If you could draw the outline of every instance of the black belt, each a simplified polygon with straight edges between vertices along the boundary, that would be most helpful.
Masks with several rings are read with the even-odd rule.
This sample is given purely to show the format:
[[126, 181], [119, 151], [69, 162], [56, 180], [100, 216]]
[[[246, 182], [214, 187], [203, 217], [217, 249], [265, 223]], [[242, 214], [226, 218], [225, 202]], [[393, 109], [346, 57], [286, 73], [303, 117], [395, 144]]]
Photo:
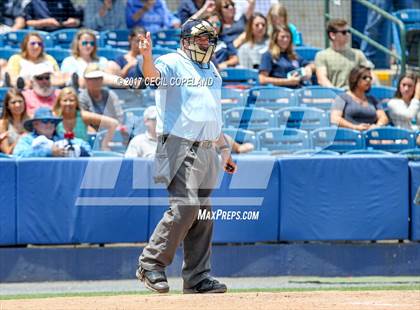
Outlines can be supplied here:
[[187, 142], [189, 144], [194, 147], [198, 147], [209, 148], [213, 147], [213, 141], [209, 140], [199, 141], [192, 141], [187, 139], [172, 135], [159, 135], [157, 139], [161, 144], [164, 144], [169, 137]]

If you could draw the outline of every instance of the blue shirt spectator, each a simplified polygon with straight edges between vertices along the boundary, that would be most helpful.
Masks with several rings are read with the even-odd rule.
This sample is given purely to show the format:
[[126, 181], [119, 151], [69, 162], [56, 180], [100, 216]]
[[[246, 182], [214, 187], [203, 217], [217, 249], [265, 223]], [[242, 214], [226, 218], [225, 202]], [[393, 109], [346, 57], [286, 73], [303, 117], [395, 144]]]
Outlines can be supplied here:
[[281, 78], [286, 78], [288, 72], [292, 71], [299, 68], [304, 67], [310, 63], [303, 59], [297, 54], [297, 59], [291, 60], [286, 52], [280, 53], [279, 59], [274, 59], [269, 51], [266, 51], [262, 56], [261, 63], [259, 69], [261, 71], [265, 71], [269, 72], [269, 76]]
[[128, 28], [132, 28], [136, 26], [140, 26], [153, 33], [166, 28], [172, 28], [170, 27], [178, 28], [180, 25], [179, 19], [176, 18], [168, 9], [164, 0], [128, 0], [126, 8], [126, 20]]
[[14, 30], [23, 29], [25, 26], [25, 21], [23, 17], [24, 13], [24, 9], [26, 5], [31, 1], [29, 0], [23, 0], [25, 1], [17, 0], [4, 0], [0, 2], [0, 31], [3, 26], [10, 27], [10, 30]]
[[33, 0], [24, 8], [24, 17], [27, 22], [27, 26], [45, 30], [55, 30], [59, 28], [74, 28], [80, 26], [80, 21], [79, 16], [70, 0]]
[[99, 31], [110, 30], [122, 29], [126, 29], [126, 24], [124, 12], [125, 8], [125, 0], [88, 0], [86, 4], [84, 11], [84, 25], [85, 27]]
[[69, 156], [70, 151], [74, 151], [76, 156], [89, 156], [91, 149], [89, 144], [81, 139], [75, 138], [70, 140], [74, 150], [71, 149], [68, 141], [63, 139], [63, 137], [57, 134], [56, 129], [57, 124], [61, 122], [61, 118], [54, 116], [50, 108], [42, 107], [37, 109], [33, 119], [26, 120], [24, 123], [25, 128], [30, 134], [21, 137], [18, 142], [13, 151], [13, 156], [24, 157], [64, 157]]
[[217, 67], [222, 63], [228, 60], [232, 57], [237, 55], [237, 50], [234, 48], [232, 43], [227, 44], [223, 41], [219, 41], [216, 47], [215, 53], [213, 57], [212, 61]]
[[196, 19], [202, 17], [205, 13], [209, 14], [214, 12], [216, 8], [214, 0], [181, 0], [178, 8], [177, 15], [181, 21], [182, 24], [186, 22], [190, 18]]

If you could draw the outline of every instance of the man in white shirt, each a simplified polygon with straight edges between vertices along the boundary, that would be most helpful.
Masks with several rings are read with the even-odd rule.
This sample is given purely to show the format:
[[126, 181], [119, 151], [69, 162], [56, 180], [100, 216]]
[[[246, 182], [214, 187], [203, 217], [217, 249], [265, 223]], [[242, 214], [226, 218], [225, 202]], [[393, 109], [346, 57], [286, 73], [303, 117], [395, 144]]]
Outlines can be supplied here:
[[157, 113], [156, 106], [150, 106], [145, 110], [143, 115], [144, 121], [146, 128], [146, 132], [138, 135], [133, 138], [130, 142], [126, 151], [125, 156], [126, 158], [143, 157], [149, 158], [153, 158], [155, 154], [157, 145], [156, 123]]

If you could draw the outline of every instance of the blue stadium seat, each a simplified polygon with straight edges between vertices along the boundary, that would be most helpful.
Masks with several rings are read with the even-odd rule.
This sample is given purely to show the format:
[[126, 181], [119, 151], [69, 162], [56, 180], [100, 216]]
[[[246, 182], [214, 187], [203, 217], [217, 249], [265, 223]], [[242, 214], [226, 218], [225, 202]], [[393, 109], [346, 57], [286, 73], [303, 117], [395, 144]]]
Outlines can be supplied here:
[[39, 34], [42, 38], [44, 43], [44, 47], [53, 47], [53, 40], [51, 34], [47, 32], [42, 31], [26, 30], [17, 30], [9, 32], [3, 34], [3, 46], [6, 48], [16, 48], [20, 49], [21, 42], [22, 42], [24, 38], [28, 33], [35, 32]]
[[387, 107], [387, 105], [388, 101], [394, 97], [396, 90], [396, 88], [387, 86], [383, 86], [376, 85], [372, 86], [368, 94], [369, 95], [375, 98], [380, 103], [385, 107], [383, 108]]
[[3, 104], [3, 102], [7, 92], [8, 92], [9, 88], [7, 87], [0, 87], [0, 106], [4, 105]]
[[413, 148], [415, 149], [410, 149], [404, 150], [398, 153], [405, 156], [410, 160], [420, 161], [420, 148]]
[[297, 129], [281, 127], [282, 128], [273, 128], [267, 129], [262, 131], [257, 134], [259, 142], [259, 149], [263, 151], [273, 151], [277, 153], [291, 153], [295, 152], [299, 150], [306, 149], [310, 148], [310, 139], [306, 131]]
[[323, 110], [315, 108], [299, 107], [286, 107], [288, 108], [283, 108], [276, 112], [279, 127], [280, 126], [285, 126], [289, 128], [293, 128], [307, 130], [313, 130], [319, 128], [324, 127], [329, 125], [329, 121], [327, 113]]
[[0, 48], [0, 59], [4, 59], [8, 60], [11, 56], [15, 54], [19, 54], [21, 51], [20, 49], [14, 48], [15, 49], [7, 48], [2, 48], [4, 47]]
[[128, 39], [130, 32], [129, 30], [125, 29], [121, 29], [117, 30], [112, 30], [104, 31], [100, 33], [101, 41], [104, 47], [111, 48], [117, 48], [129, 50], [130, 48]]
[[74, 38], [79, 30], [74, 28], [72, 29], [63, 29], [57, 30], [51, 33], [52, 39], [53, 39], [53, 43], [55, 47], [59, 47], [65, 49], [71, 49], [71, 46]]
[[317, 129], [311, 132], [311, 136], [312, 146], [315, 149], [321, 149], [334, 151], [342, 153], [347, 152], [353, 150], [357, 150], [364, 149], [364, 141], [362, 133], [358, 131], [346, 128], [330, 127], [323, 128]]
[[94, 150], [96, 151], [92, 151], [92, 157], [123, 157], [125, 156], [121, 153], [110, 151], [102, 151]]
[[383, 150], [371, 149], [362, 149], [360, 150], [353, 150], [345, 153], [345, 155], [391, 155], [394, 154]]
[[[120, 130], [116, 130], [113, 138], [109, 145], [109, 146], [113, 152], [121, 153], [125, 153], [129, 137], [129, 134], [125, 132], [121, 132]], [[106, 130], [97, 133], [93, 149], [95, 151], [100, 151], [101, 147], [101, 144], [106, 134]]]
[[127, 51], [122, 49], [110, 48], [98, 48], [97, 53], [98, 56], [107, 58], [109, 60], [113, 60], [127, 53]]
[[67, 49], [59, 48], [47, 48], [45, 51], [46, 53], [50, 55], [51, 55], [58, 63], [60, 67], [62, 62], [66, 57], [71, 56], [71, 50]]
[[255, 149], [259, 149], [258, 139], [254, 131], [249, 130], [228, 128], [223, 128], [223, 133], [233, 138], [236, 142], [241, 144], [246, 143], [250, 143], [254, 145]]
[[391, 152], [399, 152], [403, 150], [408, 149], [415, 148], [415, 133], [401, 128], [387, 127], [380, 127], [365, 131], [364, 134], [365, 143], [365, 147], [379, 150], [383, 150]]
[[130, 135], [134, 136], [141, 133], [145, 132], [146, 128], [144, 124], [143, 115], [144, 112], [146, 108], [141, 107], [137, 107], [135, 108], [129, 108], [124, 110], [124, 124], [126, 127]]
[[296, 106], [295, 93], [292, 89], [282, 87], [270, 86], [258, 86], [250, 89], [248, 95], [247, 106], [252, 106], [266, 108], [272, 110], [278, 110], [285, 107]]
[[330, 110], [333, 103], [338, 95], [344, 92], [343, 90], [335, 88], [331, 88], [319, 86], [310, 86], [308, 87], [302, 88], [297, 91], [297, 101], [300, 106], [313, 107], [325, 110]]
[[271, 127], [276, 127], [276, 121], [275, 116], [273, 112], [267, 109], [261, 108], [254, 108], [247, 107], [243, 108], [233, 108], [228, 110], [224, 112], [224, 119], [226, 128], [232, 128], [236, 129], [240, 128], [245, 129], [256, 131], [265, 129]]
[[305, 150], [300, 150], [293, 153], [294, 155], [309, 156], [325, 155], [336, 156], [340, 155], [340, 153], [338, 152], [333, 151], [329, 150], [321, 150], [307, 149], [303, 149]]
[[164, 29], [160, 31], [156, 32], [152, 34], [152, 39], [155, 41], [175, 41], [179, 42], [180, 40], [181, 33], [181, 29], [177, 28], [178, 29]]
[[225, 110], [237, 107], [244, 107], [246, 104], [246, 102], [248, 94], [246, 90], [235, 89], [233, 88], [222, 87], [221, 96], [222, 111], [223, 110]]
[[308, 46], [298, 46], [295, 48], [295, 52], [302, 58], [308, 61], [314, 61], [316, 55], [321, 49], [316, 47]]
[[237, 87], [248, 88], [257, 85], [259, 80], [258, 75], [258, 70], [253, 69], [241, 68], [227, 68], [220, 71], [221, 76], [223, 81], [223, 86], [233, 86]]

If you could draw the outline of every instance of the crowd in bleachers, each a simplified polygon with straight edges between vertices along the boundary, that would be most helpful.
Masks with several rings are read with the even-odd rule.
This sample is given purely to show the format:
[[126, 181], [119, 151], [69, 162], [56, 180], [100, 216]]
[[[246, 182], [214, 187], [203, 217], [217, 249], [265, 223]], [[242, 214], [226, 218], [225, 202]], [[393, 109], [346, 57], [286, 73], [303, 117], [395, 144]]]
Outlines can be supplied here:
[[[152, 32], [154, 56], [174, 52], [180, 45], [180, 24], [191, 18], [202, 18], [208, 20], [220, 35], [212, 61], [220, 71], [223, 78], [222, 101], [226, 134], [232, 136], [231, 145], [238, 152], [301, 151], [307, 149], [326, 148], [326, 142], [334, 143], [328, 132], [333, 127], [336, 136], [347, 136], [354, 150], [368, 145], [393, 151], [419, 147], [420, 100], [420, 83], [418, 75], [411, 73], [401, 76], [395, 89], [378, 86], [378, 81], [373, 70], [374, 66], [360, 50], [349, 47], [349, 25], [344, 19], [331, 19], [325, 30], [330, 41], [330, 47], [324, 50], [304, 46], [303, 36], [289, 19], [286, 7], [278, 1], [180, 0], [177, 12], [171, 12], [164, 0], [88, 0], [84, 7], [75, 7], [70, 0], [3, 0], [0, 6], [0, 96], [3, 102], [0, 123], [0, 154], [26, 156], [67, 156], [74, 145], [79, 145], [78, 155], [105, 154], [109, 151], [126, 152], [126, 156], [148, 156], [156, 140], [154, 112], [146, 108], [153, 105], [155, 90], [136, 85], [134, 90], [121, 88], [116, 78], [142, 78], [142, 58], [139, 52], [138, 35]], [[381, 139], [368, 138], [368, 132], [379, 128], [390, 130], [376, 133]], [[49, 144], [38, 138], [47, 125]], [[342, 152], [351, 150], [337, 143], [335, 150]], [[326, 139], [318, 145], [322, 130]], [[359, 145], [360, 136], [365, 140]]]

